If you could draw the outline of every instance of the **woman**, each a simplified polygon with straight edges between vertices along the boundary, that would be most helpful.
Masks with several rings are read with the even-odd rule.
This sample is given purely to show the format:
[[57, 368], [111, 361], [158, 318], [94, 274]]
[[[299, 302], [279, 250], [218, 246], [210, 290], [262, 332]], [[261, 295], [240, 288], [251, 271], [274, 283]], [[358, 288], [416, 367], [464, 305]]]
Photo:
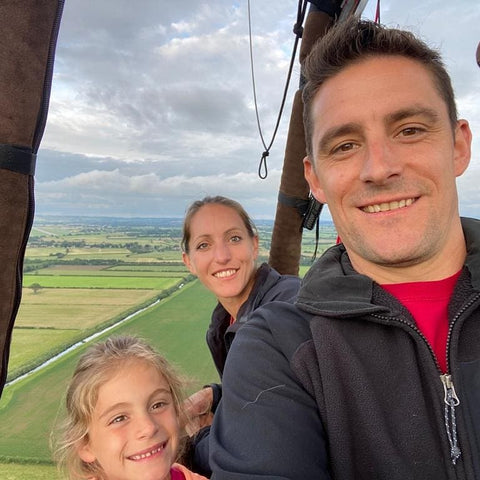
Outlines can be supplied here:
[[[238, 329], [245, 324], [250, 314], [257, 308], [266, 303], [276, 300], [293, 301], [300, 286], [300, 278], [289, 275], [282, 275], [265, 263], [257, 267], [256, 261], [258, 256], [258, 235], [254, 224], [242, 206], [234, 200], [220, 196], [215, 196], [196, 201], [188, 208], [184, 221], [182, 242], [183, 260], [190, 272], [198, 277], [202, 284], [214, 294], [218, 303], [212, 314], [211, 323], [207, 332], [207, 342], [220, 377], [222, 376], [228, 350]], [[208, 476], [210, 472], [208, 465], [208, 435], [213, 413], [221, 397], [221, 385], [213, 384], [191, 396], [187, 407], [192, 417], [196, 417], [198, 429], [203, 427], [193, 440], [194, 446], [194, 453], [192, 464], [193, 470]]]

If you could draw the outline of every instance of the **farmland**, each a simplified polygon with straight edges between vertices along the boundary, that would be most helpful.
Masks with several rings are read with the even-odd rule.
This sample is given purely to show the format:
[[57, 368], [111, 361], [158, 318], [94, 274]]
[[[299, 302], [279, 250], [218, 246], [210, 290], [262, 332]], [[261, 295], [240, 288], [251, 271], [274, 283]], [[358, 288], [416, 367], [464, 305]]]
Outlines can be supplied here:
[[[133, 333], [147, 339], [167, 357], [188, 380], [186, 390], [191, 393], [203, 384], [219, 380], [205, 343], [205, 334], [216, 299], [183, 267], [179, 246], [180, 221], [173, 219], [80, 219], [54, 219], [36, 219], [26, 252], [22, 302], [17, 316], [12, 340], [8, 380], [12, 380], [93, 333], [101, 331], [133, 314], [130, 318], [104, 334], [100, 338], [116, 333]], [[51, 464], [48, 439], [56, 418], [62, 413], [61, 402], [65, 387], [78, 356], [87, 347], [81, 344], [78, 348], [25, 378], [6, 387], [0, 402], [0, 478], [15, 480], [57, 478], [54, 468]], [[267, 260], [271, 226], [262, 224], [259, 229], [261, 238], [260, 260]], [[320, 250], [334, 242], [335, 232], [327, 226], [320, 235]], [[311, 257], [314, 243], [311, 235], [305, 239], [305, 258]], [[308, 264], [301, 267], [301, 275], [307, 270]]]

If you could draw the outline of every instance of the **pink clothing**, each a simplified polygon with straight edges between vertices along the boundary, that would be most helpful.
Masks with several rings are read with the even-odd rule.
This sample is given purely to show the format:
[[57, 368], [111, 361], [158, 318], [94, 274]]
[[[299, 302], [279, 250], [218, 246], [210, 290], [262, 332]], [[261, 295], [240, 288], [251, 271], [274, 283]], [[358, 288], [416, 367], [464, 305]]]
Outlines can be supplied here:
[[207, 478], [205, 477], [190, 471], [185, 466], [176, 463], [172, 465], [171, 474], [171, 480], [207, 480]]
[[448, 305], [460, 272], [452, 276], [438, 281], [392, 284], [382, 285], [382, 287], [397, 298], [410, 312], [414, 318], [418, 327], [425, 337], [433, 350], [443, 373], [447, 373], [447, 365], [446, 348], [449, 325], [448, 318]]

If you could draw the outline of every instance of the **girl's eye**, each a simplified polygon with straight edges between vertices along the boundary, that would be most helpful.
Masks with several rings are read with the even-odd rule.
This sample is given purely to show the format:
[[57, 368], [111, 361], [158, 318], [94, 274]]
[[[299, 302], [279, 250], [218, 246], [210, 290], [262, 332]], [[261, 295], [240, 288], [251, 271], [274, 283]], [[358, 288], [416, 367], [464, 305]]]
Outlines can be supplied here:
[[127, 418], [126, 415], [119, 415], [114, 418], [113, 418], [109, 424], [114, 424], [123, 422]]
[[159, 401], [154, 403], [151, 408], [154, 410], [163, 408], [168, 405], [168, 403], [164, 401]]

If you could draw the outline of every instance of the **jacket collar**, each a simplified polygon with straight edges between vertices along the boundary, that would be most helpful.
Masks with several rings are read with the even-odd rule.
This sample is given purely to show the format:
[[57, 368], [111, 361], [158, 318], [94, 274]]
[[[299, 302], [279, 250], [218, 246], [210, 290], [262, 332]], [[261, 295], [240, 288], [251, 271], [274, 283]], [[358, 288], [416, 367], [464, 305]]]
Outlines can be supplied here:
[[480, 290], [480, 220], [469, 218], [461, 218], [466, 244], [467, 256], [465, 264], [468, 269], [471, 276], [471, 281], [472, 285], [476, 290]]
[[[339, 244], [327, 250], [312, 266], [303, 279], [296, 303], [299, 308], [310, 313], [327, 317], [336, 317], [340, 315], [346, 317], [352, 317], [361, 314], [386, 312], [387, 308], [372, 304], [372, 296], [376, 283], [367, 276], [359, 274], [354, 270], [344, 246]], [[469, 271], [473, 288], [480, 291], [480, 220], [462, 218], [462, 225], [466, 241], [467, 253], [465, 264]]]

